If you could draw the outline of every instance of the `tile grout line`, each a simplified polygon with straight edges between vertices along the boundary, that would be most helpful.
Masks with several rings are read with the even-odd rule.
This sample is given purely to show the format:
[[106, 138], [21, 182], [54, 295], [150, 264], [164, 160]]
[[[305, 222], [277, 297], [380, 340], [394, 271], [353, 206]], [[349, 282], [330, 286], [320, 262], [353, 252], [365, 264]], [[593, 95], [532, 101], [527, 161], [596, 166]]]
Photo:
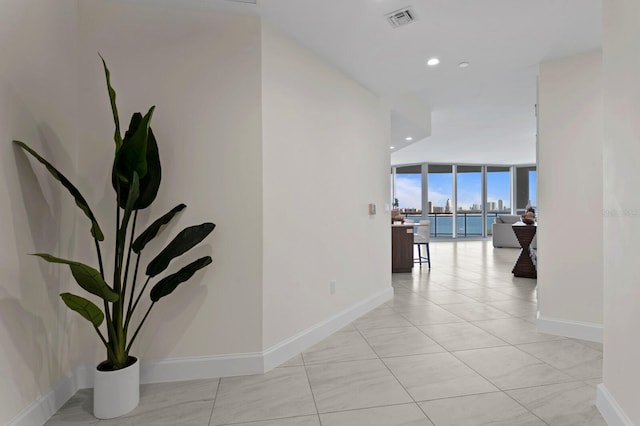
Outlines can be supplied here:
[[[527, 407], [522, 404], [509, 395], [508, 393], [498, 386], [492, 381], [477, 371], [458, 357], [453, 353], [451, 353], [455, 351], [446, 351], [464, 365], [468, 367], [469, 369], [473, 371], [485, 380], [493, 385], [498, 390], [509, 398], [514, 401], [532, 415], [537, 418], [544, 423], [548, 425], [549, 424], [539, 417], [534, 413]], [[508, 343], [508, 346], [516, 347], [513, 345]], [[469, 321], [465, 321], [469, 324], [474, 325]], [[499, 347], [504, 347], [503, 345]]]
[[212, 426], [213, 414], [215, 407], [216, 402], [220, 391], [220, 389], [222, 378], [218, 378], [218, 383], [216, 388], [216, 392], [214, 397], [210, 415], [208, 426]]
[[433, 340], [441, 346], [448, 352], [453, 352], [446, 348], [433, 337], [429, 335], [426, 331], [423, 330], [419, 327], [425, 327], [442, 325], [455, 324], [467, 324], [477, 328], [482, 331], [495, 338], [503, 342], [505, 345], [488, 346], [475, 348], [463, 349], [461, 350], [467, 350], [486, 349], [502, 347], [507, 346], [511, 344], [503, 339], [488, 332], [474, 324], [470, 321], [466, 321], [462, 323], [435, 324], [431, 324], [416, 327], [424, 334]]
[[406, 388], [398, 378], [391, 370], [389, 367], [380, 356], [373, 346], [369, 342], [363, 334], [358, 330], [361, 336], [367, 344], [376, 355], [378, 359], [396, 381], [402, 388], [409, 397], [417, 407], [426, 417], [432, 424], [435, 424], [422, 408], [420, 406], [413, 396]]
[[297, 419], [303, 417], [312, 417], [312, 414], [305, 414], [303, 415], [297, 415], [282, 417], [273, 418], [260, 420], [255, 420], [236, 422], [231, 423], [227, 423], [217, 426], [226, 426], [245, 425], [249, 425], [261, 423], [265, 422], [269, 422], [288, 419]]
[[301, 352], [300, 355], [301, 358], [303, 363], [303, 367], [306, 375], [309, 386], [309, 387], [316, 411], [316, 415], [318, 419], [320, 426], [322, 426], [322, 422], [317, 404], [315, 397], [315, 396], [307, 368], [307, 366], [306, 362], [304, 358], [303, 352]]
[[[516, 400], [504, 390], [498, 386], [492, 381], [485, 377], [450, 351], [447, 352], [449, 353], [481, 377], [486, 380], [498, 389], [502, 393], [515, 402], [520, 406], [544, 423], [548, 425], [548, 423], [535, 414], [535, 413], [518, 401]], [[500, 337], [493, 334], [479, 327], [472, 323], [472, 321], [468, 321], [466, 322], [474, 326], [503, 341]], [[505, 341], [505, 343], [509, 346], [515, 347], [515, 345]], [[504, 313], [510, 315], [510, 318], [506, 318], [511, 320], [512, 315], [507, 312]], [[480, 303], [485, 304], [485, 302], [477, 301]], [[499, 310], [501, 310], [490, 305], [488, 305], [494, 308]], [[489, 288], [488, 286], [483, 288]]]
[[530, 409], [522, 403], [511, 396], [508, 392], [504, 391], [502, 392], [509, 398], [522, 407], [526, 410], [545, 424], [549, 426], [550, 426], [550, 424], [536, 414]]
[[[558, 342], [571, 341], [568, 339], [560, 339], [558, 340], [553, 340], [541, 342], [537, 342], [525, 343], [516, 345], [512, 345], [517, 349], [526, 354], [555, 369], [559, 371], [573, 379], [577, 381], [581, 381], [590, 379], [592, 378], [583, 378], [577, 377], [565, 371], [565, 369], [557, 367], [530, 353], [517, 346], [522, 345], [553, 342]], [[586, 345], [582, 345], [585, 347], [591, 349]], [[565, 383], [564, 381], [559, 383]], [[594, 348], [593, 350], [597, 352]]]
[[[450, 351], [449, 353], [481, 377], [486, 380], [494, 386], [503, 394], [515, 402], [524, 409], [532, 415], [537, 418], [545, 424], [550, 425], [548, 423], [538, 416], [530, 409], [523, 404], [516, 400], [504, 390], [498, 386], [492, 381], [487, 378], [465, 362], [454, 354], [455, 351]], [[508, 346], [515, 347], [515, 346], [507, 342]], [[493, 336], [498, 338], [498, 336]], [[499, 347], [504, 347], [503, 345]], [[535, 385], [531, 387], [536, 387]]]
[[[506, 312], [504, 313], [511, 316], [508, 318], [489, 319], [479, 320], [465, 320], [459, 317], [462, 321], [462, 323], [470, 324], [474, 326], [499, 340], [503, 341], [506, 345], [495, 346], [491, 346], [483, 348], [475, 348], [478, 349], [484, 349], [488, 348], [505, 346], [509, 345], [514, 346], [514, 345], [500, 337], [476, 325], [474, 322], [481, 321], [491, 321], [505, 319], [515, 319], [513, 318], [523, 319], [519, 317], [515, 317], [510, 314]], [[411, 323], [428, 337], [434, 340], [441, 346], [441, 344], [434, 339], [421, 329], [419, 327], [438, 325], [445, 324], [456, 324], [454, 323], [434, 323], [428, 324], [418, 325]], [[456, 290], [449, 290], [466, 297], [473, 298], [472, 296], [468, 296], [463, 294]], [[484, 304], [486, 303], [479, 300], [475, 299], [479, 303]], [[457, 316], [454, 312], [446, 311], [450, 313], [455, 316]], [[439, 304], [435, 304], [439, 307], [443, 307]], [[488, 289], [488, 287], [482, 287]], [[459, 302], [454, 304], [460, 304]], [[449, 350], [445, 348], [449, 353]]]

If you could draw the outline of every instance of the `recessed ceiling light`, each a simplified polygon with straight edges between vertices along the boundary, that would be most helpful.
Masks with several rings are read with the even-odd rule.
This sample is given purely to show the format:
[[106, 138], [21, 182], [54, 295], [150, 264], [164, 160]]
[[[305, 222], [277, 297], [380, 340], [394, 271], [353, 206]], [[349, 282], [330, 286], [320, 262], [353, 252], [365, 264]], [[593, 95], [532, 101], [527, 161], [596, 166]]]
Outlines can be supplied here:
[[427, 65], [431, 66], [435, 66], [439, 64], [440, 62], [441, 61], [437, 58], [432, 58], [427, 61]]
[[469, 62], [465, 61], [458, 63], [459, 68], [465, 68], [469, 66], [470, 65]]
[[396, 148], [393, 146], [388, 147], [391, 149], [392, 149]]
[[408, 141], [412, 141], [413, 139], [413, 137], [409, 136], [410, 137], [406, 137], [405, 140]]

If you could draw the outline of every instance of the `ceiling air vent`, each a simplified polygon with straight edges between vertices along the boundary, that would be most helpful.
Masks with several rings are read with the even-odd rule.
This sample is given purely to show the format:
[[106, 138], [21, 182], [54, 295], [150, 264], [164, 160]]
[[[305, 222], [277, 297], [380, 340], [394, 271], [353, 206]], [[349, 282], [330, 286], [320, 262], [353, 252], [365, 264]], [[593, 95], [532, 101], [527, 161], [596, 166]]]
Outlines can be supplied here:
[[229, 1], [238, 3], [255, 4], [256, 4], [256, 0], [226, 0]]
[[405, 7], [405, 8], [397, 10], [386, 15], [385, 15], [387, 20], [393, 28], [395, 28], [406, 25], [416, 20], [415, 14], [409, 7]]

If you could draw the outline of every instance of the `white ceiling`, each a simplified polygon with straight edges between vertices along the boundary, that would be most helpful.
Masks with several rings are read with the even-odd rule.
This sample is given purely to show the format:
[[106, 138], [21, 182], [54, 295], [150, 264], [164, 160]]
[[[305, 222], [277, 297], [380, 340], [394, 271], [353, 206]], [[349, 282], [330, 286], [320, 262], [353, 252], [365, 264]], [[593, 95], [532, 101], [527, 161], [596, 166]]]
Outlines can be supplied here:
[[[597, 48], [601, 45], [601, 0], [257, 0], [257, 6], [222, 0], [160, 0], [165, 3], [216, 8], [260, 15], [379, 96], [413, 95], [431, 109], [432, 135], [392, 153], [392, 164], [428, 161], [441, 162], [510, 164], [535, 163], [535, 111], [537, 70], [540, 62]], [[385, 14], [410, 5], [418, 19], [409, 25], [393, 29], [385, 19]], [[434, 56], [440, 58], [441, 64], [432, 68], [426, 66], [427, 59]], [[403, 128], [394, 132], [396, 138], [409, 128], [402, 122]], [[404, 140], [390, 141], [393, 146], [405, 146]], [[470, 62], [469, 68], [458, 68], [458, 62]]]

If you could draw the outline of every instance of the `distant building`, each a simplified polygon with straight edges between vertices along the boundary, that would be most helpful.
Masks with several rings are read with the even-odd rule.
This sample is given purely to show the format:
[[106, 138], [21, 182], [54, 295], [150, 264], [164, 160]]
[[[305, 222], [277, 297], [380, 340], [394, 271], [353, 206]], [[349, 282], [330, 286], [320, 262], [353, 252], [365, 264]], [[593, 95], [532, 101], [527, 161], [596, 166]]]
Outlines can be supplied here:
[[411, 208], [401, 208], [400, 211], [400, 213], [405, 214], [415, 215], [422, 214], [422, 210], [421, 209]]
[[451, 213], [452, 211], [452, 203], [450, 199], [447, 199], [447, 200], [444, 213]]
[[501, 200], [498, 200], [498, 210], [502, 211], [503, 209], [504, 211], [503, 200], [499, 199]]
[[430, 213], [434, 213], [434, 211], [433, 202], [429, 201], [428, 204], [428, 212]]
[[444, 213], [445, 211], [446, 210], [442, 207], [437, 206], [433, 206], [433, 213]]

